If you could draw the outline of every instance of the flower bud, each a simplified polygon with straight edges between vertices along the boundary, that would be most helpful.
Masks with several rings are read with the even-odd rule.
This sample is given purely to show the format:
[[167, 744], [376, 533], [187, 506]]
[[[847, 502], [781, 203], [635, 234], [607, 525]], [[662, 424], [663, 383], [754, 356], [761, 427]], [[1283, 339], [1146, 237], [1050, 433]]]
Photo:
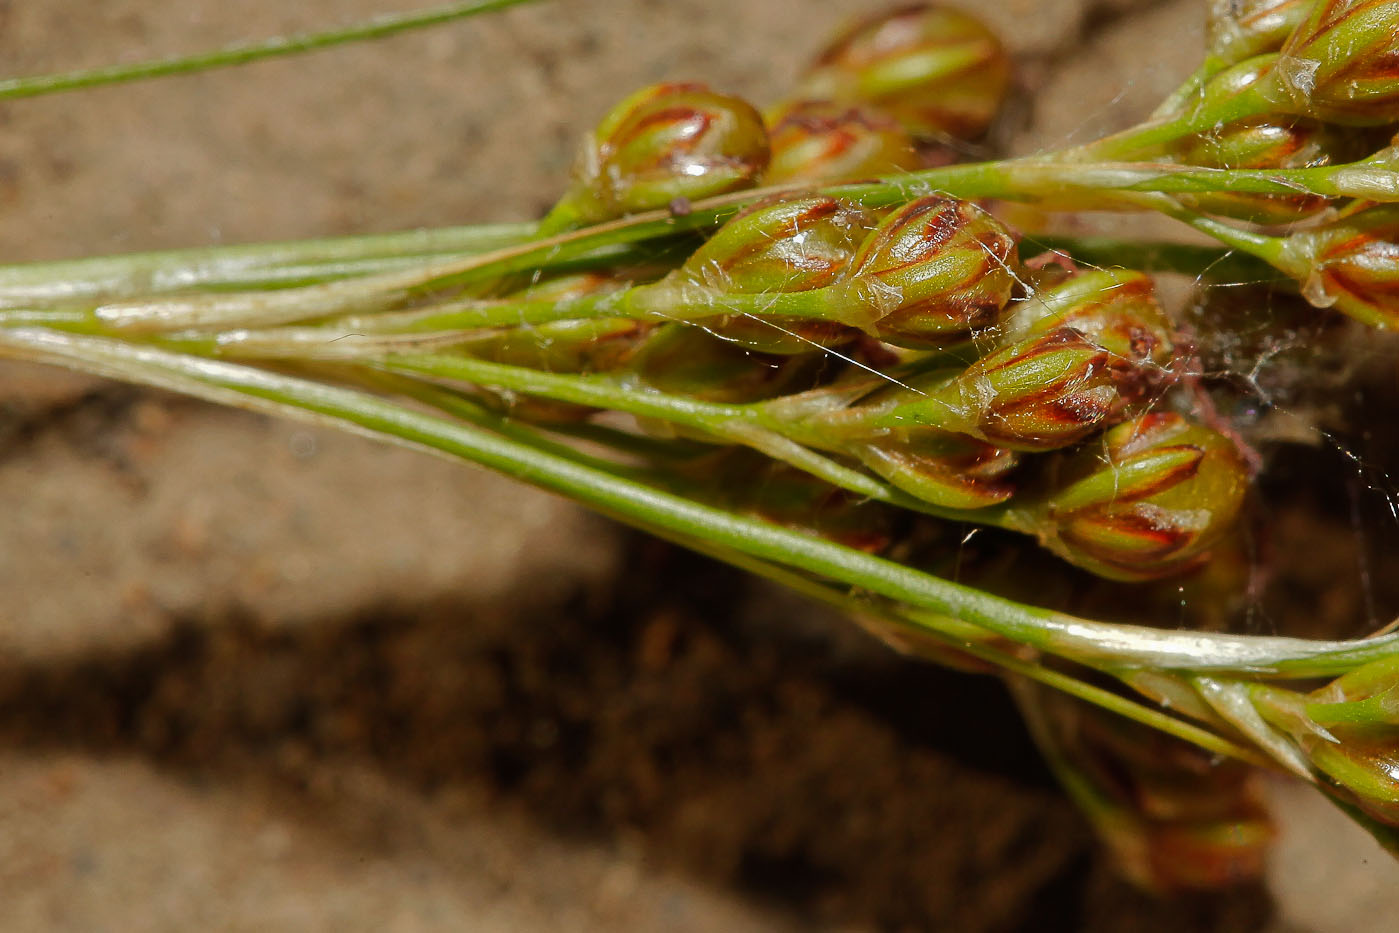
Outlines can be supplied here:
[[895, 486], [932, 505], [955, 509], [979, 509], [1007, 501], [1015, 490], [1007, 477], [1019, 460], [1012, 451], [969, 438], [952, 435], [922, 435], [912, 438], [889, 437], [853, 446], [852, 451], [865, 466]]
[[928, 196], [910, 202], [886, 218], [865, 241], [854, 260], [847, 314], [853, 323], [866, 323], [877, 337], [895, 345], [916, 348], [937, 348], [966, 338], [972, 332], [995, 323], [1008, 303], [1016, 283], [1017, 251], [1015, 237], [1005, 226], [975, 204], [942, 196]]
[[874, 105], [890, 114], [916, 135], [972, 138], [983, 134], [1003, 103], [1010, 84], [1010, 60], [997, 38], [987, 27], [966, 13], [929, 3], [915, 3], [856, 22], [821, 53], [796, 88], [797, 98]]
[[1155, 300], [1152, 280], [1142, 273], [1118, 269], [1081, 273], [1044, 289], [1019, 305], [1002, 345], [951, 378], [881, 413], [874, 423], [895, 431], [919, 424], [960, 433], [1015, 450], [1039, 451], [1066, 447], [1121, 416], [1132, 407], [1158, 394], [1172, 356], [1171, 324]]
[[1112, 579], [1136, 580], [1157, 578], [1183, 570], [1205, 558], [1207, 549], [1232, 526], [1242, 506], [1249, 475], [1234, 444], [1225, 436], [1173, 413], [1151, 413], [1120, 425], [1104, 433], [1101, 444], [1093, 443], [1067, 461], [1056, 490], [1031, 509], [1039, 515], [1033, 522], [1044, 545], [1070, 562]]
[[1399, 205], [1382, 205], [1359, 210], [1325, 226], [1292, 234], [1282, 241], [1280, 255], [1275, 264], [1301, 283], [1303, 296], [1314, 306], [1335, 308], [1367, 324], [1388, 329], [1399, 329]]
[[[723, 226], [659, 287], [675, 290], [698, 287], [715, 296], [730, 294], [772, 294], [808, 291], [832, 285], [844, 277], [859, 246], [874, 226], [873, 219], [859, 207], [832, 197], [813, 194], [770, 198], [747, 208]], [[761, 352], [786, 354], [810, 352], [813, 348], [846, 342], [860, 335], [856, 329], [836, 321], [749, 315], [726, 315], [704, 325], [721, 337]]]
[[881, 176], [918, 168], [919, 160], [910, 135], [898, 122], [874, 108], [823, 102], [802, 102], [789, 107], [771, 124], [771, 161], [764, 181], [769, 184], [847, 181]]
[[1270, 98], [1295, 113], [1328, 122], [1357, 125], [1381, 125], [1399, 118], [1399, 0], [1316, 0], [1308, 5], [1307, 17], [1294, 29], [1283, 46], [1266, 88]]
[[753, 186], [767, 166], [769, 155], [768, 137], [759, 113], [744, 100], [714, 92], [699, 84], [657, 84], [637, 92], [618, 104], [586, 139], [574, 167], [572, 187], [543, 223], [546, 233], [604, 221], [631, 213], [666, 207], [677, 199], [696, 200]]
[[823, 194], [775, 196], [750, 206], [726, 223], [685, 262], [675, 275], [717, 293], [752, 294], [807, 291], [831, 285], [843, 277], [860, 246], [875, 226], [872, 217], [856, 205]]
[[1210, 0], [1207, 16], [1207, 48], [1210, 54], [1225, 64], [1233, 64], [1261, 54], [1278, 51], [1291, 33], [1303, 20], [1314, 0]]

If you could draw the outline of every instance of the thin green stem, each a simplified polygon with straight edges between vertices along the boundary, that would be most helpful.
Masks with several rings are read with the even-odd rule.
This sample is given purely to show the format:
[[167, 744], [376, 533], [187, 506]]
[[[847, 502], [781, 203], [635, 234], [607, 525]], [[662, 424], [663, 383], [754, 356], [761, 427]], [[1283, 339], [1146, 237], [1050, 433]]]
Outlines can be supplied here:
[[1274, 267], [1250, 255], [1231, 249], [1212, 246], [1161, 241], [1139, 241], [1110, 236], [1071, 236], [1036, 234], [1022, 239], [1021, 253], [1029, 257], [1036, 248], [1061, 253], [1076, 261], [1090, 266], [1131, 268], [1149, 272], [1172, 272], [1214, 282], [1264, 282], [1275, 284], [1287, 281]]
[[858, 495], [943, 518], [980, 524], [994, 523], [1002, 513], [989, 509], [984, 516], [977, 512], [942, 509], [924, 502], [857, 469], [853, 469], [810, 448], [787, 434], [793, 427], [781, 419], [773, 418], [762, 404], [732, 405], [712, 403], [624, 383], [615, 376], [556, 374], [460, 356], [392, 354], [373, 360], [371, 364], [392, 372], [461, 381], [661, 420], [707, 434], [719, 442], [743, 444]]
[[774, 564], [708, 548], [701, 542], [688, 542], [689, 546], [852, 615], [877, 616], [880, 620], [905, 629], [914, 629], [950, 647], [984, 661], [1008, 673], [1018, 675], [1188, 742], [1213, 753], [1235, 758], [1259, 767], [1274, 769], [1278, 766], [1265, 756], [1202, 727], [1068, 674], [1016, 656], [998, 648], [982, 633], [970, 637], [950, 618], [947, 631], [930, 631], [927, 625], [912, 621], [893, 607], [874, 606], [830, 585]]
[[[700, 202], [683, 217], [660, 211], [634, 215], [619, 220], [459, 259], [424, 263], [414, 268], [278, 291], [183, 297], [157, 297], [105, 306], [98, 313], [115, 327], [136, 331], [206, 327], [264, 326], [337, 315], [379, 312], [434, 289], [522, 272], [553, 268], [599, 250], [716, 226], [747, 203], [786, 189], [756, 189]], [[950, 166], [886, 178], [872, 183], [830, 186], [823, 191], [872, 207], [885, 207], [940, 190], [961, 198], [993, 197], [1020, 200], [1088, 200], [1075, 206], [1141, 207], [1153, 204], [1153, 195], [1169, 191], [1242, 191], [1295, 194], [1336, 175], [1296, 169], [1296, 173], [1207, 169], [1181, 165], [1082, 164], [1037, 157], [1009, 161]], [[774, 296], [726, 296], [724, 302], [696, 301], [691, 312], [709, 314], [759, 310], [791, 316], [827, 315], [831, 309], [807, 294]], [[1365, 171], [1388, 171], [1370, 166]]]
[[202, 288], [254, 288], [389, 271], [400, 267], [374, 264], [435, 262], [453, 255], [482, 253], [527, 241], [535, 235], [534, 223], [512, 223], [430, 229], [342, 237], [156, 251], [105, 257], [0, 265], [0, 307], [43, 306], [75, 304]]
[[933, 632], [940, 630], [937, 618], [952, 617], [1029, 646], [1107, 671], [1136, 667], [1289, 677], [1325, 676], [1399, 652], [1399, 634], [1347, 642], [1173, 631], [1089, 621], [1049, 610], [1026, 606], [818, 538], [726, 512], [584, 466], [475, 427], [416, 412], [375, 396], [240, 365], [171, 353], [155, 348], [31, 328], [0, 330], [0, 351], [22, 358], [78, 368], [91, 373], [170, 389], [219, 402], [317, 421], [477, 463], [629, 520], [710, 541], [715, 545], [821, 577], [846, 587], [932, 614], [915, 620]]
[[1155, 150], [1184, 138], [1210, 131], [1220, 125], [1231, 123], [1271, 111], [1275, 104], [1260, 92], [1256, 84], [1229, 96], [1213, 100], [1202, 99], [1193, 107], [1158, 119], [1154, 119], [1076, 148], [1059, 153], [1055, 157], [1082, 162], [1099, 162], [1129, 159], [1140, 153]]
[[382, 15], [363, 23], [324, 31], [237, 44], [215, 51], [158, 60], [72, 71], [56, 74], [0, 80], [0, 100], [30, 97], [63, 91], [111, 85], [240, 65], [354, 42], [380, 39], [526, 3], [532, 0], [471, 0], [414, 12]]

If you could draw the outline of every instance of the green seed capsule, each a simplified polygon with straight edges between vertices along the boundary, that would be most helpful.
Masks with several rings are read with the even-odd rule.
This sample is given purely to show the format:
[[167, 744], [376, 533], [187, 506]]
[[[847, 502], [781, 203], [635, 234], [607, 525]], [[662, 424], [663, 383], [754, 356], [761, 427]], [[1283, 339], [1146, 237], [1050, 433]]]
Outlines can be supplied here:
[[[727, 223], [659, 286], [680, 294], [697, 287], [722, 306], [724, 295], [761, 295], [803, 292], [829, 287], [844, 278], [856, 252], [875, 224], [871, 216], [855, 205], [826, 195], [778, 196], [750, 206]], [[705, 321], [705, 327], [721, 337], [761, 352], [792, 354], [847, 342], [859, 336], [858, 330], [834, 320], [788, 318], [750, 313], [721, 316]]]
[[628, 214], [667, 206], [679, 199], [696, 200], [753, 186], [769, 164], [768, 136], [758, 112], [742, 99], [713, 92], [701, 84], [659, 84], [640, 90], [617, 105], [585, 140], [574, 167], [572, 187], [543, 223], [546, 233], [604, 221]]
[[1248, 484], [1248, 473], [1233, 443], [1224, 436], [1173, 413], [1151, 413], [1115, 427], [1064, 464], [1057, 490], [1031, 509], [1043, 544], [1070, 562], [1112, 579], [1134, 580], [1158, 578], [1189, 568], [1204, 558], [1210, 546], [1235, 524]]
[[1016, 283], [1017, 254], [1016, 239], [1009, 229], [975, 204], [942, 196], [930, 196], [914, 200], [885, 218], [863, 244], [853, 262], [846, 318], [864, 324], [886, 342], [910, 348], [938, 348], [964, 339], [975, 331], [993, 325], [1007, 306]]
[[996, 36], [978, 20], [957, 10], [928, 3], [914, 3], [855, 23], [822, 52], [796, 88], [796, 98], [872, 105], [886, 111], [916, 135], [973, 138], [984, 133], [1004, 101], [1010, 85], [1010, 60]]
[[1399, 328], [1399, 205], [1384, 205], [1362, 209], [1325, 226], [1293, 234], [1282, 241], [1282, 253], [1278, 265], [1301, 282], [1303, 294], [1313, 306], [1333, 307], [1370, 325], [1391, 329]]
[[888, 175], [920, 166], [911, 136], [897, 121], [870, 107], [807, 101], [790, 105], [771, 124], [771, 162], [763, 182], [770, 184], [849, 181]]
[[1148, 274], [1126, 269], [1101, 269], [1081, 272], [1040, 291], [1017, 311], [1014, 323], [1030, 334], [1043, 334], [1061, 327], [1073, 328], [1111, 355], [1110, 366], [1125, 373], [1126, 367], [1144, 367], [1142, 374], [1150, 384], [1161, 380], [1150, 378], [1150, 372], [1167, 368], [1173, 357], [1172, 323], [1156, 299], [1154, 282]]
[[1112, 355], [1071, 327], [1058, 327], [1042, 334], [1033, 335], [980, 359], [949, 382], [916, 401], [904, 404], [876, 420], [875, 426], [901, 433], [916, 433], [921, 427], [960, 433], [998, 446], [1027, 451], [1051, 450], [1068, 446], [1098, 429], [1123, 407], [1110, 366]]
[[1290, 112], [1328, 122], [1355, 125], [1382, 125], [1399, 119], [1399, 0], [1316, 0], [1308, 5], [1307, 16], [1288, 37], [1262, 90], [1275, 102]]
[[1289, 35], [1305, 18], [1314, 0], [1209, 0], [1206, 29], [1208, 52], [1222, 62], [1232, 64], [1254, 56], [1280, 50]]

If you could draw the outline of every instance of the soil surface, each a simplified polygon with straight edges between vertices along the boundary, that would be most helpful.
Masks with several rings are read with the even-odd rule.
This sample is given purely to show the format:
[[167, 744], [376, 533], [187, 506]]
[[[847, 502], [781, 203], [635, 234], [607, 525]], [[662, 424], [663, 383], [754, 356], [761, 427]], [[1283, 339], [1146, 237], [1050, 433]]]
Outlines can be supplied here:
[[[1162, 902], [1121, 882], [1082, 818], [1058, 791], [999, 683], [905, 659], [809, 604], [490, 474], [359, 440], [33, 366], [0, 364], [0, 369], [0, 929], [728, 930], [809, 929], [1364, 931], [1399, 913], [1399, 870], [1306, 790], [1277, 786], [1283, 834], [1266, 884]], [[620, 95], [656, 79], [695, 79], [770, 101], [842, 17], [881, 6], [865, 0], [559, 0], [421, 34], [237, 70], [0, 105], [0, 256], [8, 261], [537, 217], [559, 192], [577, 135]], [[974, 5], [1014, 47], [1025, 90], [995, 143], [1023, 152], [1124, 125], [1147, 112], [1198, 59], [1201, 13], [1194, 1], [997, 0]], [[0, 73], [21, 74], [150, 57], [421, 6], [410, 0], [179, 0], [0, 0]]]

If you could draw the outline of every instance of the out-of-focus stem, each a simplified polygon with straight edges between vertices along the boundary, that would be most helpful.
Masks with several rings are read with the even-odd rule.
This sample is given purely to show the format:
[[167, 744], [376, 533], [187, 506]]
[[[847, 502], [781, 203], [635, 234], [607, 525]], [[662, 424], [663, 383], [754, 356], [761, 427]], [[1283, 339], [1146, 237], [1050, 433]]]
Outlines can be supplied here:
[[297, 54], [351, 42], [377, 39], [527, 3], [532, 0], [471, 0], [420, 11], [382, 15], [363, 23], [317, 33], [277, 37], [263, 41], [244, 43], [201, 54], [53, 74], [0, 80], [0, 100], [29, 97], [69, 90], [104, 86], [245, 64], [271, 58]]

